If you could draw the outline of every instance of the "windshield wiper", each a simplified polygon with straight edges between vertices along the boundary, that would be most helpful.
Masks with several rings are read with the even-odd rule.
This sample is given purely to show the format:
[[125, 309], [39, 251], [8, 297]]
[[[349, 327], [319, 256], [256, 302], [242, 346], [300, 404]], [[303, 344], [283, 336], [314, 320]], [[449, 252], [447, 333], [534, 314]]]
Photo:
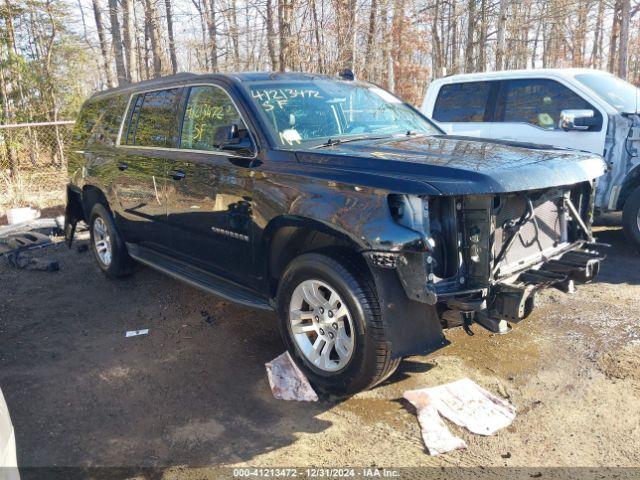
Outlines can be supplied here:
[[392, 137], [394, 135], [387, 135], [385, 136], [361, 136], [344, 139], [338, 139], [340, 138], [332, 139], [328, 139], [328, 141], [322, 144], [311, 147], [314, 149], [329, 147], [351, 142], [366, 140], [378, 140]]

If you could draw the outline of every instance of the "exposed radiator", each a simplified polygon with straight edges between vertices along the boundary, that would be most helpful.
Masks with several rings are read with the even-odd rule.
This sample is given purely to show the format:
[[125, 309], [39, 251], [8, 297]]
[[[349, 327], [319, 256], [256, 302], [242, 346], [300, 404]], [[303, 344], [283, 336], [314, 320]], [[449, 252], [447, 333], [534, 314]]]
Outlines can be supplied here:
[[[560, 208], [562, 199], [558, 197], [533, 203], [535, 216], [526, 223], [520, 230], [520, 234], [511, 245], [506, 254], [499, 262], [500, 270], [510, 270], [520, 264], [524, 264], [533, 257], [538, 255], [542, 252], [551, 252], [561, 243]], [[527, 202], [521, 196], [513, 195], [502, 197], [502, 204], [496, 211], [496, 226], [493, 249], [494, 259], [498, 256], [504, 243], [515, 229], [504, 228], [510, 222], [516, 223], [527, 210]]]

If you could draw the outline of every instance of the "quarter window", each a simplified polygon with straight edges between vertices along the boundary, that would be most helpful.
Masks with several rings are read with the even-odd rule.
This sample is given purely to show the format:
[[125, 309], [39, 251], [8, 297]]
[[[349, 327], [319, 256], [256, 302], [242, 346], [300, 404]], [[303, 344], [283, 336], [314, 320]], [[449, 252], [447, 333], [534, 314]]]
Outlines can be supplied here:
[[445, 122], [481, 122], [485, 121], [485, 112], [489, 98], [491, 87], [491, 82], [467, 82], [454, 84], [444, 85], [440, 90], [434, 108], [433, 118], [438, 121]]
[[593, 110], [596, 118], [600, 118], [600, 113], [585, 100], [569, 89], [555, 81], [544, 79], [522, 79], [520, 80], [511, 80], [504, 82], [496, 114], [496, 120], [502, 122], [515, 122], [532, 124], [548, 130], [558, 130], [561, 110], [580, 109], [586, 109]]
[[218, 149], [215, 139], [216, 128], [227, 125], [236, 124], [241, 132], [246, 133], [246, 128], [236, 108], [228, 94], [219, 87], [209, 86], [199, 86], [191, 88], [184, 116], [182, 127], [180, 147], [184, 149], [205, 150], [209, 151]]
[[137, 96], [133, 103], [133, 109], [125, 143], [129, 145], [157, 147], [175, 147], [177, 143], [177, 114], [181, 88], [170, 89], [144, 93]]

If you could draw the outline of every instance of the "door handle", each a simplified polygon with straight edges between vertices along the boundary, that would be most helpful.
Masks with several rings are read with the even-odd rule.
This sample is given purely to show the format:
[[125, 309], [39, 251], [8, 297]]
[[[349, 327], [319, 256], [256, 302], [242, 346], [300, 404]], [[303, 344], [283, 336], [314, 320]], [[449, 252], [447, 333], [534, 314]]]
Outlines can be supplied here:
[[123, 171], [127, 169], [128, 168], [128, 164], [124, 162], [120, 163], [119, 162], [118, 169], [122, 171]]
[[171, 174], [173, 179], [175, 180], [179, 180], [183, 179], [186, 175], [184, 171], [180, 170], [172, 170], [172, 172]]

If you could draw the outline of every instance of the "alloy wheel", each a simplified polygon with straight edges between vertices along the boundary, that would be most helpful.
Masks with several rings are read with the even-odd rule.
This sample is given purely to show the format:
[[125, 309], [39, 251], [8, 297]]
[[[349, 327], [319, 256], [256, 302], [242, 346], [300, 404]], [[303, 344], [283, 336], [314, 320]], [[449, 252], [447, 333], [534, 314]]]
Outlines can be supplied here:
[[301, 282], [294, 290], [291, 299], [289, 311], [289, 321], [293, 338], [298, 348], [309, 362], [319, 369], [328, 372], [335, 372], [345, 367], [353, 355], [355, 344], [355, 331], [352, 317], [346, 305], [336, 290], [326, 283], [319, 280], [312, 279]]
[[100, 261], [107, 267], [111, 264], [112, 258], [112, 253], [111, 238], [107, 227], [104, 221], [100, 216], [94, 219], [93, 230], [93, 234], [95, 249]]

